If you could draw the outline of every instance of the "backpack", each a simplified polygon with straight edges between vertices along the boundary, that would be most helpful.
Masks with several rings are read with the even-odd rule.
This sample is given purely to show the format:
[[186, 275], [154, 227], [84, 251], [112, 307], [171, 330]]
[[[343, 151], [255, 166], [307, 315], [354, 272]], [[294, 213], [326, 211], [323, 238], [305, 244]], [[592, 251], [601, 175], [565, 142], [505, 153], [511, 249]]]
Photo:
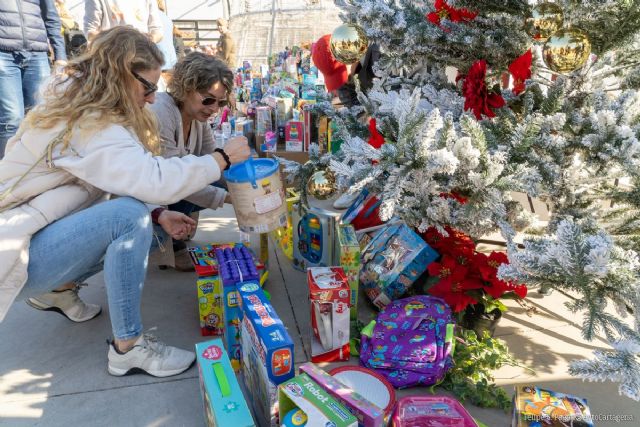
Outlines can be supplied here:
[[394, 301], [380, 312], [373, 328], [365, 327], [361, 340], [360, 360], [363, 365], [373, 369], [387, 378], [395, 388], [404, 388], [419, 385], [432, 385], [440, 382], [452, 365], [452, 352], [454, 323], [450, 307], [441, 298], [425, 295], [418, 295]]

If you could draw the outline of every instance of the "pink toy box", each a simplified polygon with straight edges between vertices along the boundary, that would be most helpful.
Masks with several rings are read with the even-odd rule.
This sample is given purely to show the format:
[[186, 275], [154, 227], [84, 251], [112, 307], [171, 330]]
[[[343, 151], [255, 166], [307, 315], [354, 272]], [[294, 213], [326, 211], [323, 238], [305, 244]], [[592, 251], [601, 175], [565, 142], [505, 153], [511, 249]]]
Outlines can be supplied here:
[[452, 398], [443, 396], [409, 396], [399, 400], [393, 417], [392, 424], [393, 427], [478, 427], [478, 425], [464, 407], [456, 400]]

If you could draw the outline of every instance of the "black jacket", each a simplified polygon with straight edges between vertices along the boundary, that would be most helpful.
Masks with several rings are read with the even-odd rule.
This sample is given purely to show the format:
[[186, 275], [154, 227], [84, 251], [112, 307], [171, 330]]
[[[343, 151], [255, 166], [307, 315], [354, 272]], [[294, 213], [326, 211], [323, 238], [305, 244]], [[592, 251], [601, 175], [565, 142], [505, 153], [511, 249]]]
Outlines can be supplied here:
[[9, 52], [19, 51], [48, 52], [50, 43], [53, 49], [55, 60], [66, 60], [64, 41], [61, 32], [60, 20], [53, 0], [0, 0], [0, 51]]

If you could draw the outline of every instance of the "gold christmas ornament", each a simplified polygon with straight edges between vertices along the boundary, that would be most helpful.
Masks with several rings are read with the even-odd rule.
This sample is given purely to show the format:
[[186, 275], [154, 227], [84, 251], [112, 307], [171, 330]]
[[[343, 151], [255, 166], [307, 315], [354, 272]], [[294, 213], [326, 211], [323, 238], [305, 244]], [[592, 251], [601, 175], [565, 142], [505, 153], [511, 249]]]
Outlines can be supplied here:
[[562, 29], [552, 35], [543, 46], [543, 56], [545, 64], [553, 71], [559, 73], [570, 73], [584, 66], [588, 59], [591, 52], [591, 44], [587, 34], [583, 31], [577, 28]]
[[307, 183], [307, 194], [319, 200], [326, 200], [333, 196], [337, 190], [337, 184], [335, 174], [329, 169], [325, 169], [314, 172]]
[[335, 29], [332, 34], [330, 42], [330, 48], [333, 55], [336, 60], [344, 64], [351, 64], [360, 60], [365, 53], [368, 47], [368, 40], [362, 28], [354, 24], [343, 24]]
[[544, 42], [553, 34], [557, 31], [562, 28], [564, 17], [562, 8], [558, 4], [546, 2], [539, 4], [533, 8], [525, 20], [525, 28], [528, 34], [537, 41]]

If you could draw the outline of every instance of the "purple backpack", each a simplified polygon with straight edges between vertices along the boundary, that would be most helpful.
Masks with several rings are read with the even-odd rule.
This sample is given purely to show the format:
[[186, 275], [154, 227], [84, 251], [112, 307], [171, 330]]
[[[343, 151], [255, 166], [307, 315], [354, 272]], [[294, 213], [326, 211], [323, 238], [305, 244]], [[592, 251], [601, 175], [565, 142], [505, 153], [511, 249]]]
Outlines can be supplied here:
[[404, 388], [419, 385], [432, 385], [441, 381], [452, 364], [451, 356], [454, 324], [450, 308], [442, 299], [424, 294], [394, 301], [379, 313], [374, 327], [363, 330], [360, 353], [360, 360], [363, 365], [375, 370], [387, 378], [395, 388]]

